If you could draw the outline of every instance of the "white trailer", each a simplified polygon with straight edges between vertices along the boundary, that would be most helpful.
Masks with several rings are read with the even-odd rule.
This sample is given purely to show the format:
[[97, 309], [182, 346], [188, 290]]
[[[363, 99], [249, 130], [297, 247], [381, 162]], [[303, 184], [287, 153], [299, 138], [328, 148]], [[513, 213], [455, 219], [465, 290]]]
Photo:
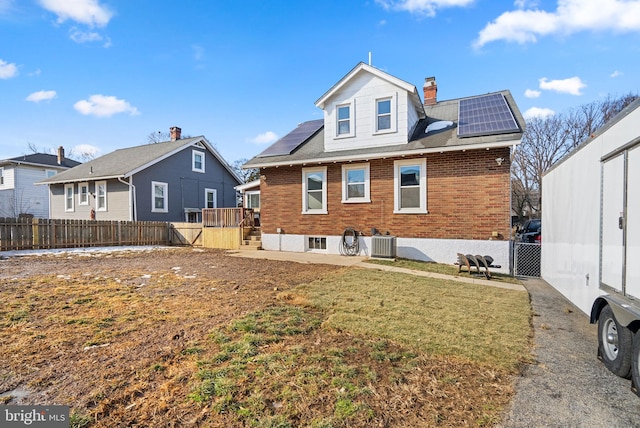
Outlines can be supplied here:
[[640, 377], [640, 98], [622, 111], [566, 158], [547, 171], [542, 180], [543, 211], [542, 254], [541, 273], [543, 278], [589, 316], [592, 323], [598, 323], [598, 356], [608, 369], [620, 376], [631, 378], [634, 391], [639, 395]]

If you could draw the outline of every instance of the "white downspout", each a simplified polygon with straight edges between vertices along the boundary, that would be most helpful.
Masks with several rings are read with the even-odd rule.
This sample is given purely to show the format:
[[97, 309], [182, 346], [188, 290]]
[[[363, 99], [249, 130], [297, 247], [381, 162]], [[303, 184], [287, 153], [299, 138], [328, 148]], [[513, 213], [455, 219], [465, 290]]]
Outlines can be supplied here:
[[131, 221], [137, 221], [136, 196], [136, 190], [135, 185], [131, 184], [132, 178], [131, 176], [130, 178], [130, 182], [123, 181], [121, 177], [118, 177], [118, 181], [126, 185], [130, 188], [131, 196], [129, 199], [130, 217], [133, 217]]

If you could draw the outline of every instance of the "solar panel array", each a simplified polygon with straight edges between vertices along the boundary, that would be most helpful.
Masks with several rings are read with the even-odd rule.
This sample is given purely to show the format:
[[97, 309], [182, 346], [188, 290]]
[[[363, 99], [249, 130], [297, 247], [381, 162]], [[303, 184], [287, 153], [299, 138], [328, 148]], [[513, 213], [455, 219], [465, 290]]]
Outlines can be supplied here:
[[262, 152], [256, 157], [265, 157], [291, 154], [293, 151], [306, 141], [323, 127], [324, 123], [323, 119], [304, 122], [298, 125], [298, 127], [277, 141]]
[[503, 94], [490, 94], [477, 97], [459, 100], [459, 112], [457, 133], [459, 137], [470, 137], [505, 133], [520, 132], [520, 129]]

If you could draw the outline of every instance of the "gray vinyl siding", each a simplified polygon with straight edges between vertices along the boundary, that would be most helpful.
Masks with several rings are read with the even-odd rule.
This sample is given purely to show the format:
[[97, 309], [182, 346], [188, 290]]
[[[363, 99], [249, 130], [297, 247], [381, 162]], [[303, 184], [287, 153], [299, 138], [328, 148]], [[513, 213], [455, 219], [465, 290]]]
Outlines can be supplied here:
[[90, 195], [89, 196], [89, 205], [80, 205], [78, 201], [79, 183], [73, 183], [74, 193], [74, 207], [73, 211], [65, 211], [65, 184], [55, 184], [49, 185], [51, 196], [51, 218], [60, 219], [82, 219], [86, 220], [91, 218], [91, 209], [95, 210], [96, 220], [117, 220], [124, 221], [133, 220], [130, 216], [129, 190], [128, 186], [116, 180], [106, 180], [107, 184], [107, 211], [96, 210], [96, 183], [102, 180], [88, 182]]
[[[162, 161], [136, 174], [133, 178], [133, 183], [136, 189], [137, 207], [137, 220], [185, 222], [185, 208], [203, 209], [205, 205], [205, 189], [215, 189], [217, 194], [217, 208], [236, 207], [235, 187], [239, 184], [235, 178], [220, 163], [210, 152], [203, 148], [198, 148], [191, 146]], [[152, 182], [168, 183], [168, 213], [163, 213], [152, 212]], [[193, 149], [205, 153], [205, 173], [192, 171], [192, 153]]]

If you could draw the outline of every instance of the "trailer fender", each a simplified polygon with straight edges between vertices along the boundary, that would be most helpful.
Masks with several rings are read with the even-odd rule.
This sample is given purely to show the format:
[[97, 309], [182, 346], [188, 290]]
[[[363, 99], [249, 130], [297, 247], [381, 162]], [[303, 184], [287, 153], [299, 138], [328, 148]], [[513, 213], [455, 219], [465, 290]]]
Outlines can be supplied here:
[[624, 327], [628, 327], [635, 322], [640, 322], [640, 308], [634, 305], [630, 305], [627, 299], [613, 295], [604, 295], [597, 298], [592, 306], [590, 321], [592, 324], [598, 321], [601, 311], [606, 305], [610, 306], [615, 317], [618, 323]]

